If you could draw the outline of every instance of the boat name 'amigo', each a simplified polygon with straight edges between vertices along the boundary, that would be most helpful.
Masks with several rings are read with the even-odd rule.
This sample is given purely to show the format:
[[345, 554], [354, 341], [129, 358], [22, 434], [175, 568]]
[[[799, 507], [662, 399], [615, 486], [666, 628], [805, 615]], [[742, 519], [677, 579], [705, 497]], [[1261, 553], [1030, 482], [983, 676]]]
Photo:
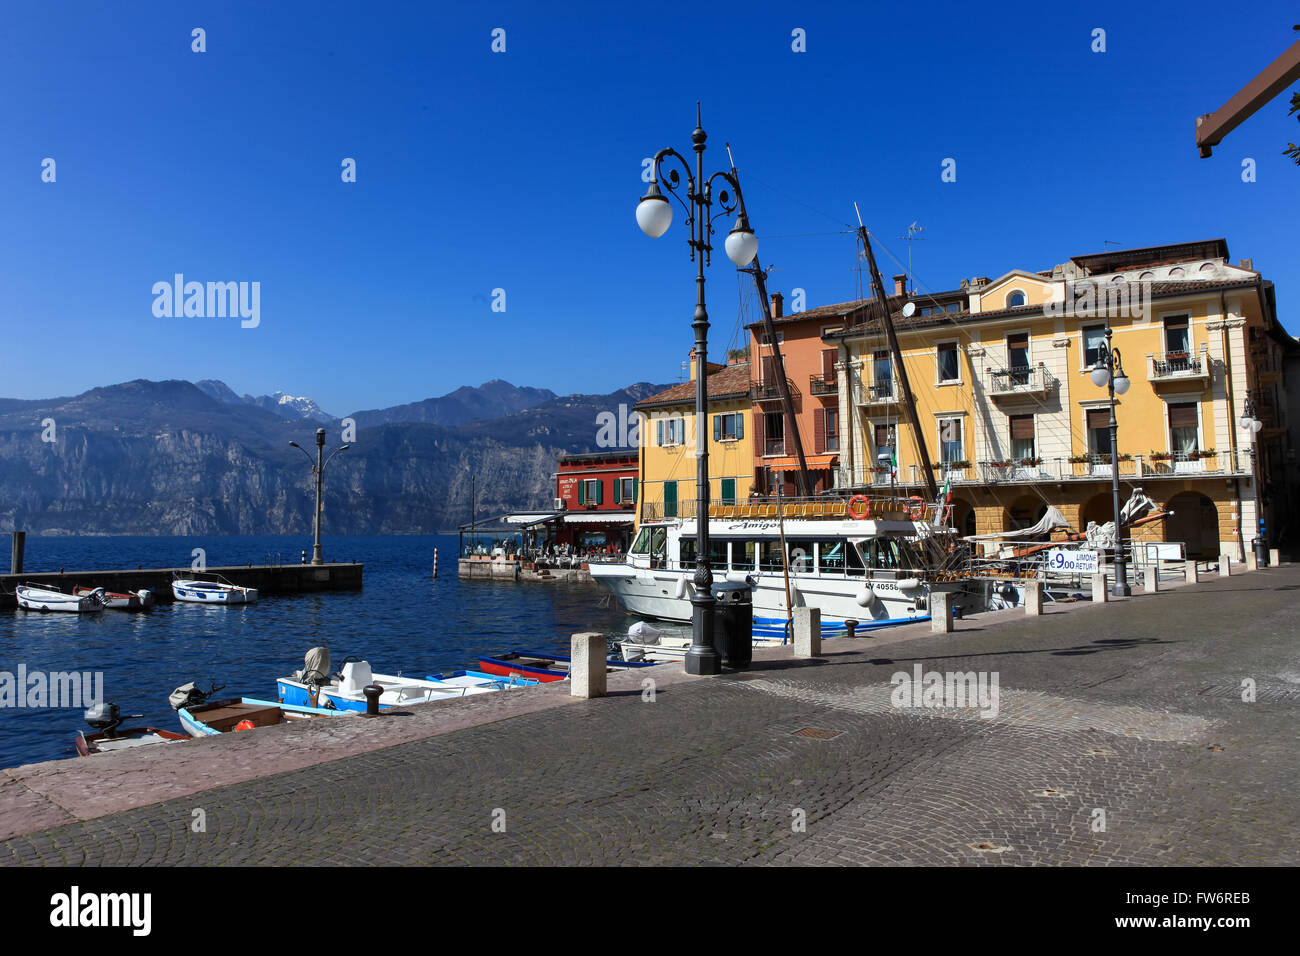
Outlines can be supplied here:
[[260, 323], [260, 281], [210, 282], [185, 281], [183, 274], [176, 273], [172, 283], [160, 281], [153, 284], [152, 293], [155, 297], [152, 310], [155, 317], [188, 317], [207, 318], [242, 317], [241, 328], [256, 328]]
[[16, 675], [9, 671], [0, 671], [0, 708], [91, 708], [103, 703], [103, 672], [50, 672], [34, 671], [29, 673], [25, 664], [19, 664]]
[[123, 893], [82, 893], [77, 885], [73, 885], [68, 893], [56, 893], [50, 899], [51, 907], [50, 926], [61, 928], [92, 927], [131, 927], [134, 936], [148, 936], [151, 931], [151, 894], [147, 892]]

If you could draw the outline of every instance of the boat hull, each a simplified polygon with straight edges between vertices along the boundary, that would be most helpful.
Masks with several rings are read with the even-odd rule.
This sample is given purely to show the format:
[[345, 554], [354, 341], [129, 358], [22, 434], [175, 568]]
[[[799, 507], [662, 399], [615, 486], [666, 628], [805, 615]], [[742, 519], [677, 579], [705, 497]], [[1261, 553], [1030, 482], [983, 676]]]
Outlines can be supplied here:
[[[379, 701], [381, 709], [454, 699], [503, 689], [505, 682], [486, 675], [479, 679], [443, 680], [429, 679], [421, 680], [385, 675], [372, 675], [370, 681], [383, 689]], [[351, 711], [366, 711], [368, 703], [363, 692], [345, 693], [337, 682], [318, 687], [319, 706]], [[305, 683], [288, 678], [277, 679], [277, 694], [286, 704], [311, 707], [311, 691]]]
[[255, 603], [258, 599], [258, 591], [253, 588], [246, 588], [230, 585], [214, 584], [210, 582], [188, 581], [177, 581], [172, 583], [172, 589], [175, 600], [183, 602], [225, 605], [248, 604]]
[[195, 738], [217, 735], [235, 730], [236, 725], [244, 720], [248, 720], [258, 727], [310, 718], [342, 716], [350, 712], [321, 708], [300, 706], [249, 698], [233, 698], [206, 703], [191, 708], [181, 707], [177, 713], [182, 727], [186, 733]]
[[20, 585], [14, 590], [18, 605], [24, 609], [41, 612], [94, 613], [104, 609], [102, 588], [83, 596], [66, 594], [56, 590]]

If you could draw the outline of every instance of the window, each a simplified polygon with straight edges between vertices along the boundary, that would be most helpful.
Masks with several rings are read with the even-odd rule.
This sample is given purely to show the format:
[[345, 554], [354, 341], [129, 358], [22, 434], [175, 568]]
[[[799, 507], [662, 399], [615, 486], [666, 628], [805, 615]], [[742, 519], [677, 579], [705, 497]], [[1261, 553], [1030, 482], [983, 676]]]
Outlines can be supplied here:
[[937, 346], [938, 371], [938, 382], [950, 382], [959, 380], [959, 372], [957, 343], [944, 343]]
[[[727, 566], [727, 554], [728, 542], [724, 539], [710, 538], [709, 545], [710, 558], [709, 565], [714, 570], [725, 570]], [[695, 568], [697, 553], [697, 538], [682, 538], [679, 542], [679, 567], [684, 568]]]
[[579, 481], [579, 504], [590, 505], [597, 505], [603, 503], [603, 483], [599, 478]]
[[656, 425], [657, 443], [660, 447], [678, 445], [682, 444], [684, 440], [684, 419], [674, 418], [672, 419], [658, 419]]
[[1030, 364], [1029, 357], [1029, 337], [1027, 333], [1022, 333], [1007, 336], [1007, 348], [1010, 385], [1027, 385], [1029, 381]]
[[1006, 302], [1006, 308], [1012, 308], [1021, 307], [1026, 305], [1027, 301], [1025, 293], [1020, 290], [1015, 290], [1008, 295]]
[[[771, 339], [767, 332], [763, 332], [759, 334], [759, 342], [760, 346], [771, 346]], [[784, 344], [784, 339], [783, 332], [778, 330], [776, 333], [776, 342], [779, 346]]]
[[721, 504], [726, 505], [732, 505], [736, 504], [736, 479], [732, 478], [725, 478], [721, 480]]
[[1167, 358], [1187, 358], [1190, 344], [1189, 315], [1185, 315], [1165, 317], [1164, 322], [1165, 352]]
[[874, 467], [892, 470], [893, 466], [894, 446], [895, 437], [893, 428], [886, 424], [876, 424], [874, 430], [874, 441], [876, 452]]
[[764, 454], [769, 455], [785, 455], [784, 428], [784, 412], [770, 412], [763, 415], [765, 441]]
[[714, 415], [713, 437], [715, 441], [735, 441], [744, 438], [744, 430], [743, 413], [735, 413]]
[[825, 452], [839, 451], [838, 427], [839, 411], [838, 407], [825, 408]]
[[940, 419], [939, 426], [941, 453], [941, 459], [943, 463], [948, 464], [963, 460], [962, 427], [961, 419], [957, 418]]
[[1035, 458], [1034, 415], [1020, 415], [1018, 416], [1009, 416], [1011, 447], [1012, 459], [1016, 461]]
[[664, 510], [664, 517], [677, 517], [677, 481], [665, 481], [663, 502]]
[[1096, 366], [1100, 358], [1100, 347], [1105, 341], [1105, 326], [1090, 326], [1082, 329], [1083, 343], [1083, 359], [1085, 369], [1090, 369]]
[[814, 569], [814, 541], [810, 539], [787, 539], [789, 558], [789, 568], [792, 573], [812, 573]]
[[960, 303], [950, 303], [946, 308], [947, 313], [956, 313], [960, 311]]
[[1198, 451], [1198, 426], [1197, 403], [1184, 403], [1180, 404], [1169, 404], [1168, 409], [1171, 446], [1171, 451], [1183, 456], [1187, 456]]
[[844, 574], [846, 566], [846, 551], [849, 547], [845, 539], [832, 539], [817, 541], [820, 573], [825, 574]]
[[617, 503], [636, 503], [636, 495], [637, 479], [633, 477], [615, 478], [614, 487], [614, 501]]
[[876, 351], [873, 356], [873, 370], [874, 398], [890, 397], [893, 393], [890, 355], [889, 351]]
[[1110, 447], [1109, 410], [1105, 408], [1099, 409], [1087, 409], [1086, 414], [1086, 425], [1088, 436], [1088, 447], [1091, 454], [1099, 456], [1110, 456]]
[[737, 570], [751, 571], [755, 569], [755, 563], [756, 547], [755, 542], [751, 541], [742, 542], [738, 541], [732, 541], [732, 569]]

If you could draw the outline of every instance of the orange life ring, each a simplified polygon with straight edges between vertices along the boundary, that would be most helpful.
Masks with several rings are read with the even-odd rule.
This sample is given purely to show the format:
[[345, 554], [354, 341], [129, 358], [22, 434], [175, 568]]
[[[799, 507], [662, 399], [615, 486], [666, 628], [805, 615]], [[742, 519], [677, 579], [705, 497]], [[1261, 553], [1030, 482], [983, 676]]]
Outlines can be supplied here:
[[[849, 516], [857, 520], [870, 519], [871, 509], [870, 499], [863, 495], [855, 495], [850, 500], [848, 504], [848, 512]], [[858, 502], [864, 503], [865, 507], [861, 514], [854, 508]]]
[[911, 496], [908, 500], [916, 503], [907, 509], [908, 516], [912, 521], [921, 520], [924, 516], [925, 508], [924, 503], [924, 499], [918, 496]]

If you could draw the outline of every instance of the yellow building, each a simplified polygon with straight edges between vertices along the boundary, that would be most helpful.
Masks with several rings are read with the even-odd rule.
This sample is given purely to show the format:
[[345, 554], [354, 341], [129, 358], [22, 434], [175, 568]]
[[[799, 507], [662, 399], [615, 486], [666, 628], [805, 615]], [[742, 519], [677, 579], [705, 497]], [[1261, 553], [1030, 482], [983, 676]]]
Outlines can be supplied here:
[[[916, 494], [924, 486], [918, 442], [925, 442], [939, 485], [953, 481], [955, 527], [967, 534], [1008, 531], [1033, 525], [1051, 503], [1078, 530], [1113, 519], [1108, 392], [1090, 377], [1108, 328], [1131, 386], [1116, 402], [1121, 502], [1137, 487], [1173, 516], [1136, 531], [1135, 538], [1186, 542], [1189, 555], [1241, 554], [1258, 533], [1259, 517], [1254, 446], [1264, 484], [1284, 472], [1286, 395], [1282, 378], [1283, 357], [1297, 348], [1276, 317], [1273, 287], [1246, 261], [1232, 266], [1223, 239], [1080, 256], [1045, 272], [1013, 270], [995, 280], [971, 279], [949, 292], [911, 297], [911, 315], [903, 315], [902, 298], [890, 298], [900, 349], [917, 408], [919, 435], [901, 412], [899, 380], [882, 330], [864, 300], [809, 312], [841, 324], [822, 339], [840, 350], [835, 367], [844, 422], [837, 485], [843, 491], [890, 486]], [[1286, 495], [1276, 488], [1264, 501], [1270, 538], [1278, 520], [1291, 522]], [[1239, 426], [1248, 396], [1264, 430], [1252, 434]]]
[[[636, 403], [640, 433], [640, 493], [637, 503], [637, 521], [666, 517], [693, 517], [696, 512], [697, 480], [695, 382], [696, 363], [691, 361], [692, 379]], [[712, 503], [731, 504], [748, 499], [753, 487], [753, 431], [751, 417], [749, 364], [717, 365], [710, 363], [708, 373], [706, 440], [709, 457], [710, 493]]]

